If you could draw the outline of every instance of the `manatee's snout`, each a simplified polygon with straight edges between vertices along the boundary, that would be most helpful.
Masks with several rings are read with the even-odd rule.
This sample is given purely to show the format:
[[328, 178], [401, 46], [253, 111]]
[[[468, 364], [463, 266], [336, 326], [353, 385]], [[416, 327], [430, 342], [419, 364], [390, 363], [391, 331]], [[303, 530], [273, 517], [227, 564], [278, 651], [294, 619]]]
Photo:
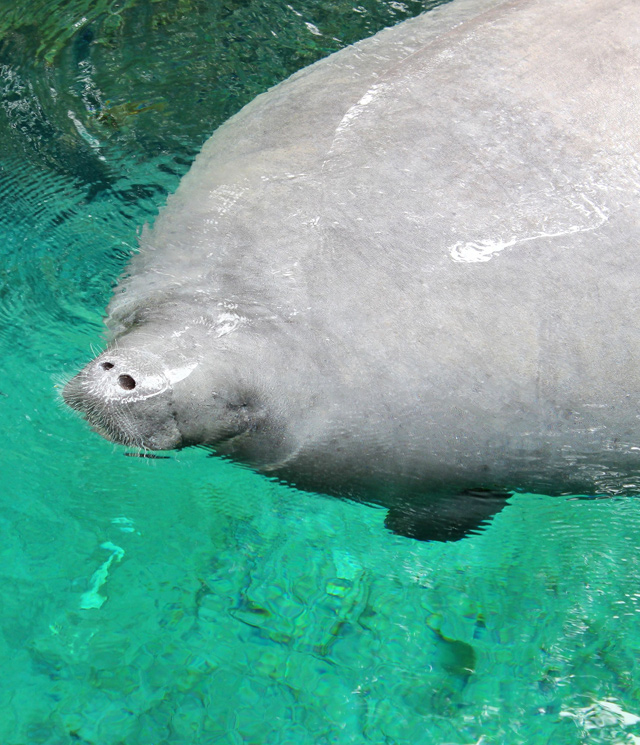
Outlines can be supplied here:
[[99, 377], [102, 371], [108, 375], [101, 375], [107, 380], [109, 385], [117, 390], [121, 389], [125, 391], [130, 391], [135, 389], [137, 385], [137, 380], [128, 372], [122, 372], [117, 369], [115, 374], [111, 372], [116, 368], [117, 364], [111, 361], [104, 360], [93, 367], [97, 372]]
[[62, 394], [64, 401], [72, 408], [82, 413], [92, 427], [107, 439], [123, 444], [151, 449], [170, 449], [180, 446], [181, 436], [171, 410], [171, 381], [160, 359], [152, 353], [121, 349], [113, 349], [105, 352], [93, 360], [64, 387]]
[[119, 350], [105, 352], [91, 362], [65, 386], [62, 394], [66, 403], [76, 410], [85, 411], [89, 403], [93, 401], [128, 404], [161, 394], [169, 388], [169, 381], [158, 358], [154, 355]]

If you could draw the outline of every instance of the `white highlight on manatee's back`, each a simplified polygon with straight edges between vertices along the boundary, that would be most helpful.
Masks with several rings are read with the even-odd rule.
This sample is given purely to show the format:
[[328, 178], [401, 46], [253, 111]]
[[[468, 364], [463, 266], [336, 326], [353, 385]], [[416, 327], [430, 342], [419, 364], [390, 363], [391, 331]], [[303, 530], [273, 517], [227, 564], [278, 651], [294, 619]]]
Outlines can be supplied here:
[[199, 327], [205, 328], [207, 334], [216, 338], [220, 338], [236, 331], [249, 323], [248, 317], [237, 310], [237, 305], [232, 303], [217, 303], [219, 310], [209, 317], [203, 315], [192, 320], [184, 326], [171, 332], [171, 338], [176, 340], [194, 331]]
[[216, 223], [218, 218], [222, 217], [231, 210], [234, 206], [247, 192], [248, 188], [244, 186], [223, 184], [217, 187], [210, 192], [209, 199], [211, 219]]
[[382, 84], [378, 84], [373, 86], [346, 112], [335, 131], [335, 137], [337, 138], [349, 128], [352, 124], [364, 111], [380, 94], [383, 88]]
[[167, 370], [165, 374], [170, 385], [173, 385], [184, 380], [189, 377], [199, 364], [196, 361], [191, 364]]
[[[496, 238], [487, 238], [470, 241], [460, 241], [447, 249], [453, 261], [467, 263], [484, 262], [488, 261], [507, 248], [541, 239], [552, 238], [559, 238], [577, 233], [594, 231], [604, 225], [609, 218], [609, 210], [605, 207], [600, 207], [583, 194], [578, 199], [568, 198], [569, 204], [564, 206], [561, 201], [553, 207], [560, 207], [552, 211], [553, 216], [550, 220], [552, 225], [557, 224], [559, 228], [555, 232], [543, 229], [529, 234], [512, 236], [508, 239]], [[583, 224], [572, 224], [566, 227], [559, 226], [565, 220], [577, 219], [581, 220]], [[540, 223], [547, 217], [540, 216]]]

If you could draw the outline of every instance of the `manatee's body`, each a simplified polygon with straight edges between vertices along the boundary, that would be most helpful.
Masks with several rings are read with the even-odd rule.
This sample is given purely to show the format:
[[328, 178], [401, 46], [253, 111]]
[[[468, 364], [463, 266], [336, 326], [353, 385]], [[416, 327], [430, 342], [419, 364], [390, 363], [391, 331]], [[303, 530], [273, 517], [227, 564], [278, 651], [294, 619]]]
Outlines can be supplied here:
[[472, 489], [541, 491], [547, 493], [616, 493], [640, 485], [640, 5], [634, 0], [455, 0], [450, 4], [379, 34], [306, 69], [252, 102], [213, 135], [142, 244], [110, 305], [107, 324], [114, 341], [67, 386], [64, 397], [110, 439], [152, 450], [201, 444], [303, 488], [364, 499], [401, 509]]

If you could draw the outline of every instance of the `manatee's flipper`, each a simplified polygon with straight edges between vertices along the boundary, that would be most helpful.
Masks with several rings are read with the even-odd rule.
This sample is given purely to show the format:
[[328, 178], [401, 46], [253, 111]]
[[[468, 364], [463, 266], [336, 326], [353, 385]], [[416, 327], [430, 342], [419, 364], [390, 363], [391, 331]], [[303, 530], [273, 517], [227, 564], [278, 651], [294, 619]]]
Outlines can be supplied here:
[[431, 501], [415, 504], [404, 503], [390, 508], [385, 521], [385, 526], [395, 534], [423, 541], [457, 541], [471, 534], [476, 534], [482, 531], [493, 516], [502, 510], [512, 493], [478, 489], [466, 491], [455, 495], [439, 496]]

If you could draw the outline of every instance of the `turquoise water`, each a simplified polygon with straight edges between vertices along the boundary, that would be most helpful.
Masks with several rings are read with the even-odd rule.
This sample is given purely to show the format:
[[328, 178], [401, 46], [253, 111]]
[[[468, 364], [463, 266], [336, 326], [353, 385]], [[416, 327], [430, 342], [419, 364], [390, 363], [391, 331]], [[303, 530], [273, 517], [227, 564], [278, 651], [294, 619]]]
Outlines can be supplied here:
[[0, 741], [3, 745], [90, 743], [97, 745], [290, 744], [478, 745], [640, 743], [640, 569], [637, 549], [640, 505], [636, 499], [582, 501], [518, 494], [483, 534], [452, 544], [423, 544], [386, 533], [381, 510], [295, 491], [194, 449], [161, 461], [136, 459], [98, 437], [60, 403], [59, 385], [85, 362], [100, 343], [102, 309], [144, 222], [151, 220], [212, 129], [256, 93], [319, 56], [421, 9], [420, 3], [384, 2], [281, 5], [253, 2], [9, 2], [0, 3], [0, 355], [0, 414], [5, 438], [1, 462]]

